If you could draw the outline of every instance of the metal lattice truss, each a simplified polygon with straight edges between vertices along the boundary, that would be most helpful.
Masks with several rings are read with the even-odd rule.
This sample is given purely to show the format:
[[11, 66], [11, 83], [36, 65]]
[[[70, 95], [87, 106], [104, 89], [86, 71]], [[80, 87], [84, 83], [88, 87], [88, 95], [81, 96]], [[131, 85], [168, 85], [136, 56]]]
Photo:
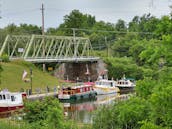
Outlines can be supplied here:
[[4, 53], [8, 54], [11, 60], [16, 59], [23, 59], [27, 61], [34, 62], [56, 62], [85, 61], [96, 61], [100, 58], [93, 56], [93, 50], [89, 39], [87, 38], [77, 37], [57, 36], [50, 36], [44, 35], [46, 36], [38, 35], [25, 36], [17, 35], [7, 35], [5, 40], [0, 51], [0, 56]]

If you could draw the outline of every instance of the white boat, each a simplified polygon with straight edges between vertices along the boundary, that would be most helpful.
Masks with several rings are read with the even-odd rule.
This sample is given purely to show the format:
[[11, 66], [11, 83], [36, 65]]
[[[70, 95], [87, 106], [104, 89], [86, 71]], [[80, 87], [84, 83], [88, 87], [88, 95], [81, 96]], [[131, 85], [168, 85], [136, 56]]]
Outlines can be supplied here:
[[14, 92], [4, 91], [0, 91], [0, 113], [5, 112], [6, 112], [18, 109], [23, 108], [23, 97], [26, 97], [26, 94], [24, 93], [15, 92], [14, 94]]
[[125, 75], [122, 79], [118, 80], [116, 86], [121, 90], [133, 90], [136, 85], [135, 82], [135, 80], [130, 78], [125, 78]]
[[112, 80], [105, 79], [101, 79], [95, 82], [94, 90], [97, 92], [98, 95], [109, 94], [118, 93], [119, 92], [119, 88], [117, 87], [116, 86], [116, 81]]

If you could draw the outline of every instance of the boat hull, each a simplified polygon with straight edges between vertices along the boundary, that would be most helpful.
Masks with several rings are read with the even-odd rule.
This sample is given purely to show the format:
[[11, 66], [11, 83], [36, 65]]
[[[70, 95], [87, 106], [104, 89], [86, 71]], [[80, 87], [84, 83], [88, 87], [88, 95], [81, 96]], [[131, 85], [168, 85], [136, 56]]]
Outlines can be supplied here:
[[17, 110], [23, 108], [25, 106], [22, 105], [18, 105], [20, 106], [14, 106], [4, 107], [0, 107], [0, 113], [11, 111]]
[[119, 92], [119, 88], [115, 87], [116, 88], [105, 88], [99, 87], [95, 87], [94, 89], [97, 93], [99, 95], [112, 94], [117, 94]]
[[59, 95], [58, 98], [60, 101], [74, 101], [86, 99], [91, 99], [96, 97], [97, 93], [94, 91], [90, 92], [82, 93], [70, 95]]
[[120, 93], [124, 93], [133, 92], [134, 91], [134, 87], [122, 87], [118, 86], [119, 90], [120, 88]]

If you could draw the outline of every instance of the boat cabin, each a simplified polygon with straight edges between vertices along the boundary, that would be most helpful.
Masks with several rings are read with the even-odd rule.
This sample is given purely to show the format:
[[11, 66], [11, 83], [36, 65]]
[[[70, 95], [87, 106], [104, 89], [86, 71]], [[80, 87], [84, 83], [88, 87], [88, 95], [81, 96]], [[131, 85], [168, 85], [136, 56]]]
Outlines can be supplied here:
[[114, 87], [116, 85], [115, 81], [111, 80], [103, 80], [105, 79], [97, 81], [96, 80], [95, 85], [104, 86]]
[[117, 81], [117, 86], [127, 86], [125, 87], [130, 86], [128, 87], [132, 86], [131, 87], [135, 86], [135, 80], [133, 79], [122, 79]]
[[91, 85], [80, 85], [82, 86], [78, 86], [63, 88], [62, 90], [63, 94], [73, 95], [74, 94], [87, 92], [93, 90], [93, 86]]
[[1, 105], [10, 104], [20, 104], [21, 103], [22, 105], [23, 101], [22, 94], [20, 93], [13, 93], [6, 91], [1, 91], [0, 94], [0, 107]]

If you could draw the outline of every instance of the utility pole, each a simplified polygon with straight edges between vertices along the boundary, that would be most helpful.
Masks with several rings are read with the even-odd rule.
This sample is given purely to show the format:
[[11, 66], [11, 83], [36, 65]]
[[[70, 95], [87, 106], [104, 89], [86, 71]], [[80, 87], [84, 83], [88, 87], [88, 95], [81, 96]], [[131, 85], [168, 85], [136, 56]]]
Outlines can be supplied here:
[[32, 73], [32, 68], [30, 68], [30, 86], [31, 90], [30, 95], [32, 94], [32, 76], [33, 78]]
[[[45, 56], [45, 39], [44, 34], [45, 36], [44, 29], [44, 12], [45, 8], [44, 10], [44, 5], [43, 3], [41, 8], [42, 16], [42, 32], [43, 40], [42, 38], [43, 46], [43, 59]], [[45, 63], [43, 63], [43, 71], [45, 71]]]
[[1, 0], [0, 1], [0, 20], [2, 18], [1, 15]]
[[1, 87], [1, 82], [2, 84], [1, 80], [2, 82], [1, 77], [2, 79], [2, 73], [1, 75], [2, 71], [1, 61], [2, 61], [0, 58], [0, 92], [2, 90]]
[[109, 55], [109, 49], [108, 51], [109, 47], [107, 43], [107, 37], [105, 35], [105, 43], [107, 47], [107, 58]]

